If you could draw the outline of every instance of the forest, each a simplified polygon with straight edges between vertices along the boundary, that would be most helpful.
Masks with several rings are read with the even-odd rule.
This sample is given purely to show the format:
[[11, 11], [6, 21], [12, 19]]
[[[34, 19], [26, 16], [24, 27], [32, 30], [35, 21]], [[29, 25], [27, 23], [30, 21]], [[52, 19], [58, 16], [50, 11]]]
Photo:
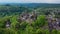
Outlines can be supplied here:
[[[37, 4], [37, 7], [36, 5], [35, 7], [36, 4], [32, 3], [34, 4], [25, 4], [27, 5], [23, 4], [21, 5], [17, 4], [19, 5], [13, 4], [0, 5], [0, 34], [60, 34], [60, 4]], [[54, 5], [55, 5], [55, 6], [54, 7]]]

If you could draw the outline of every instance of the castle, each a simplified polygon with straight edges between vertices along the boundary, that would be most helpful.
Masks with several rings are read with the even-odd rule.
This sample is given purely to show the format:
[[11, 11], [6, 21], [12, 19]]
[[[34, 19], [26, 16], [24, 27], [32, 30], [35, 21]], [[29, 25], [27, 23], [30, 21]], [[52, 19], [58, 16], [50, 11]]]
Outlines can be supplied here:
[[24, 21], [29, 22], [27, 23], [32, 23], [33, 20], [34, 22], [37, 18], [37, 14], [34, 10], [34, 12], [28, 13], [29, 12], [24, 12], [20, 15], [19, 20], [23, 22]]

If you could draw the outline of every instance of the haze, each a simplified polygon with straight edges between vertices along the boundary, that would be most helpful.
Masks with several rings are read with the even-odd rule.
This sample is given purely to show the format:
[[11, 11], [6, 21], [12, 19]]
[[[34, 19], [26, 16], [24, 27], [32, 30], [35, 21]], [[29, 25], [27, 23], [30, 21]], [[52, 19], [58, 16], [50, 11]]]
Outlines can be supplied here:
[[0, 0], [0, 3], [60, 3], [60, 0]]

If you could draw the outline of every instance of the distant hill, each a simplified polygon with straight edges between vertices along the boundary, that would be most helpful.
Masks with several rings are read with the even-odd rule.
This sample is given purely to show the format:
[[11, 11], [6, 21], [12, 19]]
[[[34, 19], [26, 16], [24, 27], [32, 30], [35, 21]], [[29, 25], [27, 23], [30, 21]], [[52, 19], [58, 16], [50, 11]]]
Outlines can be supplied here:
[[60, 4], [53, 4], [41, 3], [4, 3], [0, 4], [0, 15], [4, 15], [9, 14], [7, 15], [16, 14], [21, 14], [19, 13], [23, 12], [27, 10], [29, 12], [35, 9], [36, 8], [60, 8]]
[[21, 6], [34, 8], [35, 7], [51, 7], [49, 8], [53, 7], [51, 8], [56, 7], [60, 7], [60, 4], [54, 4], [42, 3], [6, 3], [4, 4], [0, 4], [2, 5], [6, 5], [10, 6], [8, 5], [13, 6]]

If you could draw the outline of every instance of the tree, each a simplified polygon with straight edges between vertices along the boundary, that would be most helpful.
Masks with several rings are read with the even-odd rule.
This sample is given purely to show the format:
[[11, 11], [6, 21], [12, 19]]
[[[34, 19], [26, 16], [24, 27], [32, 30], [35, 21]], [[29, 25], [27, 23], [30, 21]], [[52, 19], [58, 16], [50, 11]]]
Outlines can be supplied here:
[[39, 16], [38, 16], [36, 21], [32, 23], [32, 26], [37, 27], [41, 27], [45, 25], [46, 21], [45, 16], [43, 15]]

